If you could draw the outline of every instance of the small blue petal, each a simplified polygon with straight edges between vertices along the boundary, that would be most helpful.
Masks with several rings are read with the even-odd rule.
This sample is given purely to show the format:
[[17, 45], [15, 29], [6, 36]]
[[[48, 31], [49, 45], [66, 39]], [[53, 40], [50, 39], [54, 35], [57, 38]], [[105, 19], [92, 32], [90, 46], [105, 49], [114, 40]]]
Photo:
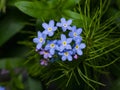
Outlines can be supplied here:
[[36, 47], [37, 49], [41, 49], [42, 45], [41, 43], [38, 43]]
[[77, 54], [80, 55], [84, 54], [83, 53], [81, 50], [77, 50]]
[[43, 36], [42, 35], [42, 34], [39, 30], [38, 32], [37, 35], [38, 33], [38, 38]]
[[67, 23], [66, 22], [65, 18], [61, 18], [61, 22], [63, 23]]
[[68, 38], [67, 41], [67, 43], [71, 43], [72, 42], [72, 38]]
[[68, 20], [67, 23], [69, 26], [72, 22], [72, 20]]
[[57, 26], [61, 27], [63, 25], [61, 23], [57, 23]]
[[62, 61], [65, 61], [67, 59], [66, 56], [62, 56]]
[[46, 29], [48, 28], [48, 24], [44, 23], [43, 22], [42, 26], [45, 30]]
[[66, 48], [67, 49], [72, 49], [71, 45], [67, 45]]
[[66, 36], [63, 34], [61, 34], [61, 39], [62, 41], [66, 40]]
[[53, 32], [49, 32], [48, 34], [49, 36], [53, 36], [54, 33]]
[[33, 41], [35, 43], [39, 43], [39, 39], [38, 38], [34, 38]]
[[77, 29], [77, 33], [78, 35], [82, 33], [82, 28], [78, 28], [80, 29]]
[[69, 55], [68, 58], [69, 61], [72, 61], [72, 56]]
[[54, 25], [54, 20], [50, 20], [49, 23], [49, 24], [52, 28]]
[[87, 46], [83, 43], [81, 43], [80, 46], [81, 49], [85, 48]]

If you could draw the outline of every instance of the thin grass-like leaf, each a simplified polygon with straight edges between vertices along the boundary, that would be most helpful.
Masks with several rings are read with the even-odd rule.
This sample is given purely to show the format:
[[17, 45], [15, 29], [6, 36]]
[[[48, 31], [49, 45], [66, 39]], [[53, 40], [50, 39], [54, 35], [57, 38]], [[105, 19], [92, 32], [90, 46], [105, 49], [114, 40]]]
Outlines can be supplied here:
[[98, 66], [92, 65], [86, 62], [85, 64], [91, 67], [96, 68], [103, 68], [107, 67], [111, 65], [120, 59], [120, 57], [117, 58], [111, 62], [105, 65]]

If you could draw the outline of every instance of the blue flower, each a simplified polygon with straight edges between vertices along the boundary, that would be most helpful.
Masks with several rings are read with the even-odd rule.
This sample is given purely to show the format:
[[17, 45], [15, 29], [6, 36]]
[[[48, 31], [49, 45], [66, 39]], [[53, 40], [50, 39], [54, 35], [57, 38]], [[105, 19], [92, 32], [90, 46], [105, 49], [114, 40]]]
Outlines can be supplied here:
[[58, 22], [57, 25], [58, 27], [62, 27], [62, 29], [64, 32], [68, 29], [69, 30], [71, 30], [71, 26], [70, 26], [72, 22], [72, 20], [70, 20], [66, 21], [65, 18], [61, 18], [61, 22]]
[[75, 47], [73, 49], [74, 53], [77, 53], [79, 55], [83, 55], [82, 49], [86, 47], [87, 46], [83, 43], [79, 43], [81, 42], [77, 43], [76, 43]]
[[41, 55], [43, 55], [44, 59], [47, 59], [52, 57], [52, 56], [48, 51], [42, 50], [38, 53]]
[[68, 61], [72, 61], [73, 58], [72, 57], [73, 52], [71, 51], [63, 51], [65, 52], [61, 52], [58, 54], [62, 56], [61, 60], [62, 58], [62, 61], [66, 61], [64, 60], [68, 59]]
[[37, 44], [36, 48], [37, 50], [41, 49], [42, 45], [44, 44], [46, 39], [46, 35], [42, 33], [39, 31], [38, 32], [38, 37], [33, 39], [33, 42]]
[[69, 44], [72, 42], [72, 38], [65, 38], [67, 37], [63, 34], [61, 34], [61, 39], [58, 43], [60, 44], [59, 49], [59, 51], [63, 51], [65, 49], [72, 49], [71, 45]]
[[73, 26], [71, 30], [71, 32], [69, 32], [69, 37], [73, 38], [73, 40], [77, 41], [77, 42], [82, 40], [82, 36], [81, 38], [80, 35], [82, 31], [82, 29], [80, 28], [76, 29], [76, 26]]
[[50, 54], [54, 55], [55, 51], [57, 48], [57, 43], [56, 45], [57, 41], [58, 40], [55, 40], [50, 42], [45, 46], [45, 50], [49, 50]]
[[0, 86], [0, 90], [5, 90], [5, 87]]
[[44, 29], [43, 33], [49, 36], [53, 36], [55, 30], [56, 32], [57, 28], [57, 27], [54, 26], [54, 21], [52, 20], [50, 20], [49, 23], [50, 24], [44, 23], [42, 25], [45, 30]]

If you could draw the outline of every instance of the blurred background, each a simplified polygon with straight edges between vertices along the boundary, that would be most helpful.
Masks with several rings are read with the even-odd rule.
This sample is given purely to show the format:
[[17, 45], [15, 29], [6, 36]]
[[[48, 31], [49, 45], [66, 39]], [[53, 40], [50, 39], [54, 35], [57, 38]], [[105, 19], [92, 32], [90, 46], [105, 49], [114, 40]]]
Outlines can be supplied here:
[[[79, 22], [75, 12], [79, 12], [78, 11], [73, 9], [81, 6], [81, 9], [84, 9], [84, 0], [0, 0], [0, 90], [51, 90], [58, 90], [54, 84], [51, 85], [46, 89], [46, 86], [44, 85], [44, 81], [41, 81], [41, 79], [34, 76], [29, 69], [31, 64], [25, 64], [30, 61], [28, 60], [29, 56], [29, 53], [33, 52], [33, 48], [32, 39], [36, 33], [37, 30], [41, 28], [40, 24], [45, 20], [55, 19], [57, 22], [57, 20], [62, 17], [71, 18], [75, 19], [73, 23], [77, 25], [77, 26], [81, 26], [81, 22]], [[96, 90], [120, 90], [120, 59], [118, 59], [118, 60], [109, 66], [109, 68], [105, 68], [106, 74], [102, 76], [100, 81], [101, 81], [107, 85], [103, 87], [100, 87]], [[120, 0], [106, 0], [106, 5], [104, 5], [104, 8], [107, 8], [104, 15], [102, 17], [100, 21], [103, 22], [108, 18], [112, 16], [117, 15], [117, 18], [113, 21], [114, 25], [112, 23], [112, 27], [117, 27], [115, 31], [115, 33], [110, 36], [116, 38], [120, 38]], [[90, 1], [90, 6], [91, 14], [95, 12], [95, 8], [100, 5], [99, 0], [88, 0], [89, 3]], [[117, 51], [115, 48], [114, 52], [116, 52], [118, 56], [114, 55], [115, 57], [120, 56], [119, 49], [118, 47]], [[61, 9], [57, 10], [60, 6]], [[86, 90], [92, 90], [90, 89], [83, 89]], [[120, 42], [116, 44], [118, 44], [119, 46]], [[66, 90], [64, 89], [59, 89], [62, 90]], [[80, 90], [78, 89], [73, 89], [76, 90]], [[100, 0], [103, 1], [104, 3], [104, 0]], [[39, 65], [39, 60], [38, 63]]]

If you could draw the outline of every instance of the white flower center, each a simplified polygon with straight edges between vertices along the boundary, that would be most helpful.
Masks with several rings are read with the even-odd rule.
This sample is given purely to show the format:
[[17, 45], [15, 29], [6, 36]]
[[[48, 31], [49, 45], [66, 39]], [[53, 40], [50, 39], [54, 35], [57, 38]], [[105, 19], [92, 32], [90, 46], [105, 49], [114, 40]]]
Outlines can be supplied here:
[[77, 35], [78, 34], [74, 32], [73, 34], [76, 38]]
[[67, 24], [63, 24], [64, 27], [67, 27]]
[[55, 44], [51, 43], [53, 44], [50, 44], [50, 47], [53, 48], [55, 47]]
[[40, 38], [39, 41], [42, 42], [43, 40], [43, 38]]
[[52, 31], [52, 28], [50, 27], [49, 26], [48, 31]]
[[64, 40], [62, 44], [64, 45], [62, 46], [64, 46], [68, 45], [67, 44], [66, 40], [65, 42]]

